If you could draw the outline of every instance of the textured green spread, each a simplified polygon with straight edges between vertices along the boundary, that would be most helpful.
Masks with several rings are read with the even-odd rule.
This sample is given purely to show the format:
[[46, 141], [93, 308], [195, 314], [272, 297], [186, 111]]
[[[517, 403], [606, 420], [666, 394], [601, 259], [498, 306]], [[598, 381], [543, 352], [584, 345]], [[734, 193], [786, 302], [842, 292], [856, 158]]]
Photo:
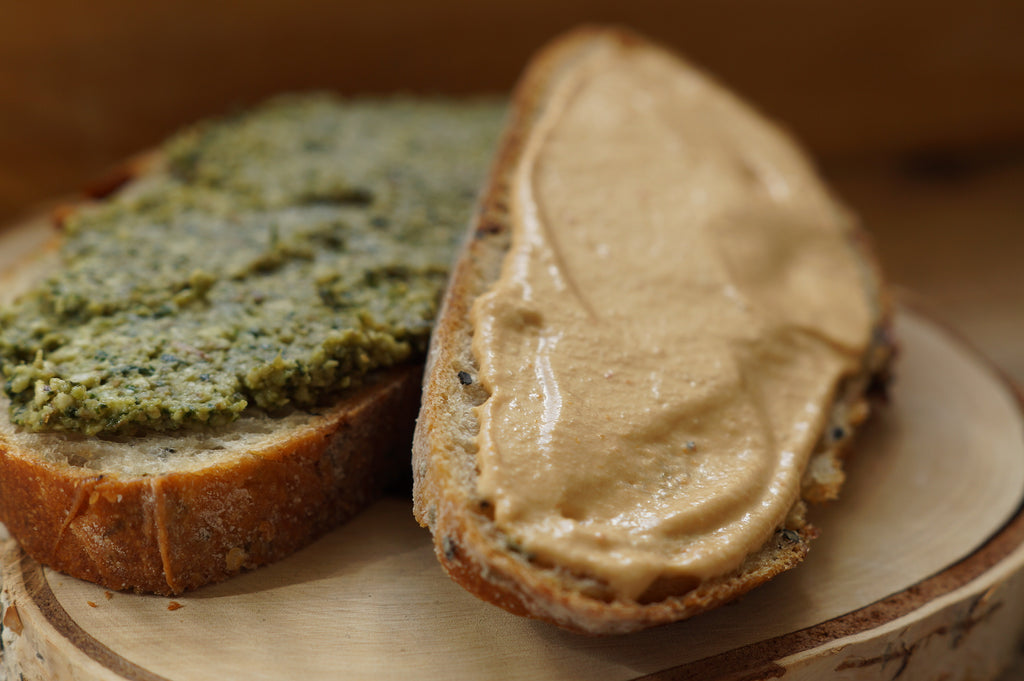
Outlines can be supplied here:
[[466, 225], [500, 126], [501, 108], [495, 104], [409, 101], [345, 102], [324, 96], [279, 99], [240, 117], [197, 127], [170, 141], [163, 150], [168, 168], [112, 198], [78, 212], [66, 225], [61, 268], [0, 314], [0, 358], [13, 422], [27, 429], [113, 435], [228, 423], [252, 406], [268, 410], [316, 405], [371, 371], [423, 353], [454, 249]]

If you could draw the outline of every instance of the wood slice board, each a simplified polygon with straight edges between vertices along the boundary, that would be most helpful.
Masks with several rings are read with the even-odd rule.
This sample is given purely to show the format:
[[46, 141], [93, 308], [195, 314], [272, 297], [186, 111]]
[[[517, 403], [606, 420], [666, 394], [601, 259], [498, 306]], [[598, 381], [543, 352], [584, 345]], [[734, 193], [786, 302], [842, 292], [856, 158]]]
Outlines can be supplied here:
[[[918, 313], [901, 309], [895, 326], [902, 346], [891, 404], [868, 426], [855, 447], [841, 501], [812, 510], [812, 519], [823, 532], [805, 563], [733, 604], [688, 621], [623, 637], [586, 638], [514, 616], [477, 600], [446, 579], [434, 558], [429, 534], [414, 523], [408, 498], [388, 498], [308, 548], [279, 563], [175, 599], [114, 593], [42, 568], [7, 540], [0, 559], [3, 591], [2, 667], [8, 678], [97, 680], [316, 679], [689, 679], [993, 679], [1012, 657], [1024, 627], [1024, 515], [1018, 513], [1024, 491], [1024, 419], [1018, 394], [962, 343]], [[11, 264], [33, 238], [19, 230], [21, 242], [0, 234], [0, 267]]]

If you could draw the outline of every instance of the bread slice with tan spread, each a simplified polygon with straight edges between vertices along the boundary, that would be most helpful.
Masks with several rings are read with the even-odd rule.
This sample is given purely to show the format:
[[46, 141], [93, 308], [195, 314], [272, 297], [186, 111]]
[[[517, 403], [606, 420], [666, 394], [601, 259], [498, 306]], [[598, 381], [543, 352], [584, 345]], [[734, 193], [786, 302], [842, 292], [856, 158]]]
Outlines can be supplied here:
[[[557, 40], [533, 59], [516, 89], [503, 141], [463, 252], [453, 273], [429, 352], [423, 400], [413, 448], [415, 516], [432, 532], [437, 558], [452, 579], [477, 596], [516, 614], [544, 620], [571, 630], [598, 634], [621, 633], [683, 619], [723, 604], [801, 562], [817, 530], [805, 520], [805, 502], [835, 499], [843, 481], [842, 460], [851, 443], [851, 433], [867, 418], [869, 393], [883, 383], [892, 347], [887, 332], [890, 307], [864, 233], [853, 225], [846, 233], [848, 245], [862, 269], [863, 296], [870, 307], [872, 334], [855, 369], [840, 378], [825, 405], [797, 495], [763, 544], [750, 551], [737, 567], [696, 581], [687, 575], [662, 575], [638, 595], [626, 597], [615, 591], [602, 574], [540, 555], [497, 519], [495, 509], [502, 499], [480, 493], [481, 474], [479, 416], [501, 376], [490, 385], [479, 379], [481, 361], [474, 353], [474, 305], [492, 290], [505, 270], [524, 269], [522, 249], [515, 263], [507, 257], [518, 238], [515, 233], [516, 209], [516, 176], [537, 146], [537, 139], [550, 133], [547, 116], [577, 90], [579, 72], [597, 52], [614, 61], [639, 55], [673, 63], [730, 112], [746, 108], [674, 55], [627, 31], [587, 28]], [[547, 310], [539, 302], [525, 323], [544, 327]], [[595, 195], [614, 195], [614, 175], [592, 191]], [[731, 135], [727, 126], [713, 130], [692, 129], [690, 135]], [[551, 523], [587, 522], [577, 511]], [[517, 465], [530, 466], [531, 453], [518, 451]], [[643, 102], [659, 96], [656, 90], [633, 95]], [[539, 389], [521, 400], [545, 400]], [[686, 496], [686, 485], [662, 493]], [[651, 296], [670, 296], [672, 291], [652, 290]], [[602, 108], [591, 116], [616, 116]], [[740, 119], [748, 122], [756, 114], [740, 112]], [[587, 174], [586, 163], [577, 163], [577, 172]], [[571, 238], [555, 231], [552, 241]], [[778, 132], [768, 132], [772, 139], [783, 139]], [[623, 225], [623, 240], [632, 226]], [[672, 258], [674, 253], [664, 252], [657, 257]], [[597, 216], [602, 209], [586, 205]], [[762, 120], [751, 125], [772, 127]], [[591, 140], [599, 148], [604, 139]]]
[[[112, 589], [175, 595], [281, 559], [356, 514], [392, 486], [407, 481], [410, 443], [420, 395], [422, 356], [413, 343], [409, 355], [392, 365], [377, 366], [348, 388], [338, 388], [315, 403], [263, 408], [252, 404], [230, 423], [91, 434], [63, 427], [52, 431], [13, 424], [8, 396], [0, 396], [0, 519], [28, 555], [47, 566]], [[243, 187], [247, 208], [228, 213], [212, 230], [267, 230], [260, 211], [282, 209], [324, 224], [323, 214], [338, 223], [333, 236], [309, 228], [326, 249], [363, 236], [345, 226], [354, 220], [368, 220], [370, 239], [376, 230], [407, 229], [406, 219], [454, 235], [438, 237], [454, 245], [462, 231], [500, 123], [504, 105], [494, 102], [343, 101], [321, 95], [279, 99], [231, 120], [208, 123], [183, 133], [191, 176], [216, 178], [202, 191], [215, 194], [233, 182]], [[153, 184], [179, 183], [165, 147], [126, 166], [87, 199], [57, 213], [58, 224], [119, 201], [127, 207], [153, 205], [166, 192]], [[61, 267], [66, 231], [60, 228], [48, 249], [4, 277], [5, 306]], [[452, 202], [448, 213], [432, 211], [418, 182], [428, 181], [407, 172], [400, 158], [409, 144], [423, 163], [441, 164], [437, 175], [451, 184], [440, 196]], [[153, 219], [167, 221], [165, 241], [157, 245], [172, 259], [188, 219], [174, 210]], [[271, 249], [309, 226], [286, 216], [259, 236]], [[382, 157], [373, 150], [390, 146], [385, 183], [361, 184]], [[191, 267], [216, 270], [234, 250], [178, 268], [187, 279]], [[288, 267], [288, 253], [258, 266], [257, 281], [275, 267]], [[124, 264], [109, 262], [111, 287], [125, 285], [117, 277]], [[300, 248], [293, 256], [304, 263], [320, 255]], [[274, 300], [274, 291], [257, 291], [259, 305]], [[131, 283], [150, 295], [144, 273]], [[176, 356], [190, 351], [188, 343], [175, 341]], [[289, 361], [288, 349], [277, 346], [278, 360]], [[237, 274], [216, 275], [227, 286]], [[355, 245], [368, 251], [378, 248], [372, 244]], [[153, 316], [142, 312], [140, 326]], [[281, 140], [267, 131], [284, 132]], [[139, 222], [138, 234], [150, 228]], [[48, 387], [37, 380], [37, 392]]]

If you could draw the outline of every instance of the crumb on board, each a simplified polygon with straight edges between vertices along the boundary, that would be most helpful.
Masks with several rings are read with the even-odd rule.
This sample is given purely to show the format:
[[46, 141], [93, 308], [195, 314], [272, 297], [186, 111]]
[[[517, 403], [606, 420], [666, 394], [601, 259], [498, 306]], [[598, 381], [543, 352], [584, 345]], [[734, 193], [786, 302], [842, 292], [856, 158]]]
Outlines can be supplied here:
[[87, 605], [90, 607], [94, 608], [98, 607], [96, 603], [92, 601], [87, 601]]
[[109, 591], [104, 591], [104, 596], [107, 600], [111, 600], [113, 598], [113, 594]]
[[16, 603], [11, 603], [4, 612], [2, 620], [2, 625], [13, 632], [17, 635], [22, 635], [23, 627], [18, 608]]
[[167, 609], [169, 611], [174, 611], [184, 607], [180, 602], [172, 601], [168, 604]]

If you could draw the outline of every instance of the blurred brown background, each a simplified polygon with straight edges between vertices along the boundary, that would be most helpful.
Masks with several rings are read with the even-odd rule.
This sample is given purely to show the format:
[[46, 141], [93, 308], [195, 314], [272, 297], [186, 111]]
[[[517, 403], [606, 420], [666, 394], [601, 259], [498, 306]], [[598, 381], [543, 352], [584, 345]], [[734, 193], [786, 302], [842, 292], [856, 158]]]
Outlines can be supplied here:
[[680, 0], [676, 2], [585, 0], [492, 3], [463, 0], [346, 2], [324, 0], [131, 2], [124, 0], [31, 2], [0, 0], [0, 222], [9, 222], [89, 182], [123, 157], [154, 145], [170, 131], [201, 116], [229, 111], [283, 90], [327, 88], [349, 93], [407, 91], [426, 93], [507, 92], [531, 52], [556, 33], [585, 21], [626, 24], [672, 45], [711, 70], [792, 130], [809, 145], [840, 193], [860, 212], [877, 238], [885, 266], [896, 281], [918, 290], [1012, 375], [1024, 377], [1024, 278], [1016, 275], [1024, 253], [1024, 3], [1013, 0], [905, 0]]

